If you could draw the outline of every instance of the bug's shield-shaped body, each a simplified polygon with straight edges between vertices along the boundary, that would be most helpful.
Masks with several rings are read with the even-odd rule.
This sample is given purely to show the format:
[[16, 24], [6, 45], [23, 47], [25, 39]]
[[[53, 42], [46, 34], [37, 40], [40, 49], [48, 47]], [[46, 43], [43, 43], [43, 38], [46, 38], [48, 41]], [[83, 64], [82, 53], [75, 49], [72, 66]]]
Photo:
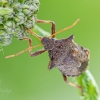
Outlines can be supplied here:
[[51, 39], [44, 37], [41, 42], [44, 44], [44, 48], [47, 50], [48, 50], [49, 55], [50, 59], [50, 62], [49, 69], [52, 69], [54, 67], [58, 68], [62, 73], [63, 75], [68, 76], [77, 76], [79, 75], [87, 68], [89, 59], [89, 50], [84, 48], [81, 46], [77, 44], [73, 41], [73, 34], [72, 36], [68, 37], [70, 38], [64, 39], [59, 40]]

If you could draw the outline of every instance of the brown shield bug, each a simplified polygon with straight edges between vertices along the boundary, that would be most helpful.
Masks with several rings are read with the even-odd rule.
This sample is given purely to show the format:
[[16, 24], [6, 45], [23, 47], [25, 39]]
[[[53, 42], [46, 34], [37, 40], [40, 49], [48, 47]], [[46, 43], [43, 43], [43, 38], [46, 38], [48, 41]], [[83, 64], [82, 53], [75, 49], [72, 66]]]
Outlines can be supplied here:
[[85, 71], [88, 65], [89, 59], [89, 50], [84, 48], [76, 43], [74, 41], [74, 35], [71, 35], [70, 37], [63, 39], [57, 40], [54, 38], [56, 34], [57, 34], [65, 30], [67, 30], [71, 28], [77, 24], [79, 20], [79, 19], [75, 21], [72, 25], [65, 28], [57, 32], [55, 32], [55, 25], [56, 24], [52, 23], [52, 35], [48, 37], [43, 37], [39, 36], [35, 33], [33, 32], [29, 29], [26, 30], [35, 36], [39, 39], [40, 39], [40, 40], [42, 44], [35, 46], [32, 47], [31, 42], [30, 45], [29, 43], [30, 47], [16, 54], [8, 56], [5, 58], [9, 58], [20, 55], [21, 54], [26, 51], [31, 51], [33, 47], [34, 48], [37, 47], [41, 45], [45, 46], [44, 47], [44, 49], [42, 50], [37, 51], [33, 53], [30, 52], [30, 56], [33, 57], [43, 53], [43, 52], [48, 51], [50, 60], [48, 67], [49, 71], [50, 70], [54, 67], [55, 67], [61, 71], [64, 81], [68, 84], [74, 87], [79, 88], [83, 96], [83, 91], [82, 87], [72, 83], [67, 80], [67, 76], [72, 76], [72, 77], [80, 75]]

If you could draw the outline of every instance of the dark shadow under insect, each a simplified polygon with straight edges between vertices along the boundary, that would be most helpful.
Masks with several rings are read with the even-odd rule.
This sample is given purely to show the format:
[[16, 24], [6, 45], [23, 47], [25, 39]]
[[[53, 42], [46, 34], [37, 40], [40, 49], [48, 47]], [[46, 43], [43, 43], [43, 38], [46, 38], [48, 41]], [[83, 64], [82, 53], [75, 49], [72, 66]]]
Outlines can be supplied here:
[[[26, 49], [16, 54], [8, 56], [5, 58], [9, 58], [20, 55], [21, 54], [26, 51], [29, 51], [31, 57], [33, 57], [43, 53], [43, 52], [48, 51], [50, 60], [48, 67], [49, 71], [50, 70], [54, 67], [55, 67], [61, 71], [64, 81], [68, 84], [74, 87], [79, 88], [83, 96], [83, 91], [82, 87], [72, 83], [68, 81], [66, 76], [72, 76], [72, 77], [80, 75], [85, 71], [88, 65], [89, 59], [89, 50], [84, 48], [83, 47], [79, 45], [74, 42], [74, 36], [72, 35], [69, 37], [64, 39], [58, 40], [57, 40], [54, 38], [56, 34], [57, 34], [65, 30], [67, 30], [71, 28], [76, 25], [77, 22], [78, 24], [79, 19], [75, 21], [72, 25], [57, 32], [55, 32], [55, 25], [53, 21], [52, 24], [52, 33], [51, 31], [52, 35], [49, 37], [43, 37], [39, 36], [35, 33], [33, 32], [29, 29], [26, 30], [35, 36], [40, 40], [42, 44], [35, 46], [32, 47], [32, 44], [30, 40], [29, 43], [29, 48]], [[37, 51], [33, 53], [31, 53], [33, 47], [34, 48], [39, 46], [42, 45], [44, 46], [44, 49], [42, 50]], [[47, 24], [47, 21], [45, 21], [41, 20], [42, 23], [46, 22]]]

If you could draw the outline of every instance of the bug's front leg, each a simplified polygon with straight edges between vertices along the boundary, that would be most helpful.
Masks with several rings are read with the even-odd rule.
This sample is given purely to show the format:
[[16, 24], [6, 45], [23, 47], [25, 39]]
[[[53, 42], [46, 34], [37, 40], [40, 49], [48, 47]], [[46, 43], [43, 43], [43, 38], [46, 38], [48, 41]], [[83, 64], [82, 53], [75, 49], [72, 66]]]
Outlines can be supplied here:
[[37, 56], [45, 52], [47, 50], [44, 49], [42, 50], [41, 50], [31, 53], [30, 54], [31, 57]]
[[83, 97], [83, 91], [82, 87], [72, 83], [68, 81], [66, 76], [64, 75], [62, 75], [65, 82], [70, 85], [76, 88], [80, 89], [80, 90], [82, 94]]
[[50, 23], [52, 24], [51, 31], [51, 35], [53, 35], [52, 38], [54, 38], [56, 36], [52, 34], [56, 33], [55, 32], [55, 28], [56, 26], [54, 22], [50, 20], [44, 20], [36, 19], [36, 22], [41, 23], [45, 23], [43, 24]]

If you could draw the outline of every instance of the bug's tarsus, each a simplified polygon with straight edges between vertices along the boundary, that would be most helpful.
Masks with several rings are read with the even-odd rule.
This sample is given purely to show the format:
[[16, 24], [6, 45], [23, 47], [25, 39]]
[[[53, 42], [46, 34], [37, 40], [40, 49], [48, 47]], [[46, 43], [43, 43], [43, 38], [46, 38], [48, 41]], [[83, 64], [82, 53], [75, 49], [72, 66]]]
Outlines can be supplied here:
[[80, 89], [82, 96], [84, 96], [82, 87], [72, 83], [68, 81], [66, 76], [64, 75], [62, 75], [65, 82], [70, 85], [76, 88]]
[[[52, 25], [51, 30], [51, 34], [54, 34], [55, 32], [55, 26], [56, 28], [55, 22], [54, 22], [50, 20], [43, 20], [37, 19], [35, 20], [39, 23], [46, 23], [44, 24], [51, 23]], [[54, 38], [56, 36], [54, 35], [51, 37]]]

